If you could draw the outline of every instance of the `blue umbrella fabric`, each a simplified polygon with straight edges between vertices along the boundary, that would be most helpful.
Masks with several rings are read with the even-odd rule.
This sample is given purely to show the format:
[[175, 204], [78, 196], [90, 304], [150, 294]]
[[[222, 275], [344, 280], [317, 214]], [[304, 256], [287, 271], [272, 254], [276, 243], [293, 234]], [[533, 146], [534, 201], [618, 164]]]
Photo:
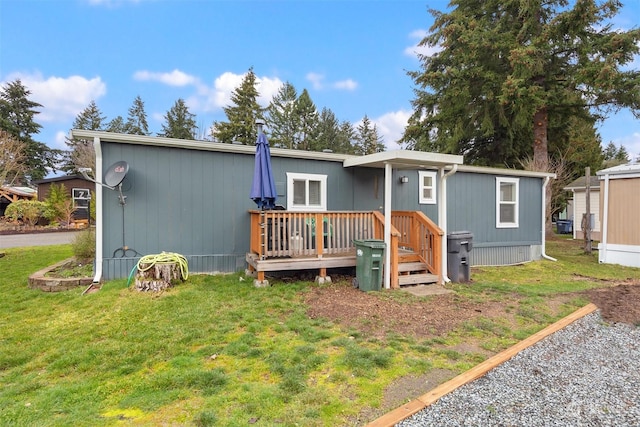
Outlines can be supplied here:
[[255, 165], [253, 182], [250, 196], [260, 209], [273, 209], [275, 206], [275, 201], [277, 197], [277, 193], [271, 165], [271, 160], [269, 144], [266, 135], [260, 132], [257, 139], [256, 146]]

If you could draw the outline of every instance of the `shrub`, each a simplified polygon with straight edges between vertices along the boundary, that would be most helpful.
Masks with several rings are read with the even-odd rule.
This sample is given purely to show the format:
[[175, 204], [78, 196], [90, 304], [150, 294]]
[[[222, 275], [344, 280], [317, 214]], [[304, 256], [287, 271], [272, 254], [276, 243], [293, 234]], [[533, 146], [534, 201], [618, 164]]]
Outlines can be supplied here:
[[89, 205], [89, 211], [90, 219], [95, 222], [96, 218], [96, 203], [97, 205], [95, 191], [91, 191], [91, 199]]
[[45, 203], [33, 200], [19, 200], [12, 203], [6, 208], [5, 215], [8, 218], [13, 221], [21, 221], [31, 226], [35, 225], [42, 216], [45, 209]]
[[73, 202], [64, 184], [57, 184], [53, 183], [50, 188], [49, 192], [45, 201], [46, 208], [44, 214], [49, 221], [53, 223], [63, 223], [68, 226], [72, 220], [72, 216], [75, 209]]
[[73, 253], [76, 258], [83, 259], [91, 259], [95, 258], [95, 248], [96, 244], [95, 231], [92, 229], [88, 229], [82, 232], [77, 235], [72, 243], [72, 247]]

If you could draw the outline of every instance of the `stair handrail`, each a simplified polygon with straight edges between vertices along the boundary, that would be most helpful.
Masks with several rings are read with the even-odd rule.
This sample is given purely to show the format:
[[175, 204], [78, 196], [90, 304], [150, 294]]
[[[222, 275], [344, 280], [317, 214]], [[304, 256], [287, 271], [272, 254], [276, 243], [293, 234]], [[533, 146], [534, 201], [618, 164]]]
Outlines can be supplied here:
[[442, 270], [442, 239], [444, 235], [444, 231], [434, 222], [421, 211], [392, 211], [392, 222], [396, 221], [400, 221], [404, 218], [409, 220], [409, 227], [408, 236], [401, 236], [402, 244], [410, 247], [417, 253], [419, 258], [427, 265], [427, 269], [430, 273], [438, 276], [438, 283], [442, 283], [443, 279]]
[[[391, 289], [399, 289], [399, 239], [401, 234], [397, 228], [392, 224], [391, 226], [390, 257], [391, 255], [390, 264], [390, 285]], [[374, 230], [376, 238], [380, 239], [384, 239], [384, 215], [377, 211], [373, 211], [374, 223]]]

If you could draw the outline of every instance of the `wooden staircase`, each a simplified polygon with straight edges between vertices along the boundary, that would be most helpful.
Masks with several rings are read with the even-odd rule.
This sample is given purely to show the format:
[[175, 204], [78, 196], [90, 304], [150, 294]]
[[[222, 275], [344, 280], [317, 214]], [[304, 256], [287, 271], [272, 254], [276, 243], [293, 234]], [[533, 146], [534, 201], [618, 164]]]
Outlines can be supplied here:
[[437, 283], [438, 281], [438, 275], [436, 275], [429, 273], [427, 263], [422, 261], [417, 253], [406, 249], [399, 249], [398, 260], [398, 283], [400, 287], [407, 286], [430, 284]]

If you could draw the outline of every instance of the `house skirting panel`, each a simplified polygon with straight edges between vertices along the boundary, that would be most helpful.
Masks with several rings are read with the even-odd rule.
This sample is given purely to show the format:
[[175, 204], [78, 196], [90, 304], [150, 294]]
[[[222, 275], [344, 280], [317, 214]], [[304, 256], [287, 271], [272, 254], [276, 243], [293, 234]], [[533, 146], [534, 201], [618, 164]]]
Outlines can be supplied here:
[[469, 255], [472, 266], [498, 266], [519, 264], [542, 259], [542, 247], [538, 244], [533, 245], [497, 246], [474, 246]]
[[[244, 255], [228, 254], [221, 254], [219, 255], [184, 255], [187, 260], [190, 274], [208, 274], [233, 273], [240, 270], [244, 271], [246, 265]], [[139, 258], [107, 258], [103, 260], [103, 279], [108, 280], [124, 278], [128, 278], [132, 271], [136, 266]]]
[[599, 254], [599, 263], [618, 264], [631, 267], [640, 267], [640, 246], [636, 245], [605, 244], [604, 244], [600, 243], [598, 246]]

